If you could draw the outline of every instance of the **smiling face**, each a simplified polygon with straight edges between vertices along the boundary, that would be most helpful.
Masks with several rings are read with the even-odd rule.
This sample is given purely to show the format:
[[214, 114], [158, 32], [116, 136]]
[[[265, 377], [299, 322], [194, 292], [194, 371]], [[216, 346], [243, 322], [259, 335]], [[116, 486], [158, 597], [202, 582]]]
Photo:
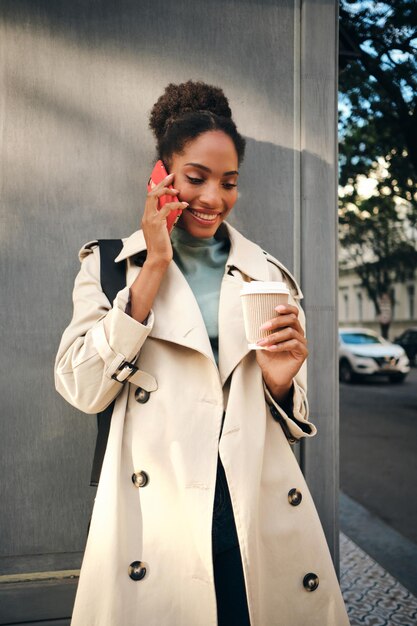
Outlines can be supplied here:
[[213, 236], [221, 223], [228, 215], [232, 209], [237, 199], [238, 159], [236, 150], [232, 139], [222, 131], [215, 130], [206, 132], [186, 144], [182, 154], [172, 154], [170, 165], [170, 172], [175, 174], [173, 185], [179, 192], [179, 200], [189, 202], [189, 207], [183, 211], [177, 226], [185, 230], [194, 237], [203, 238], [208, 238]]

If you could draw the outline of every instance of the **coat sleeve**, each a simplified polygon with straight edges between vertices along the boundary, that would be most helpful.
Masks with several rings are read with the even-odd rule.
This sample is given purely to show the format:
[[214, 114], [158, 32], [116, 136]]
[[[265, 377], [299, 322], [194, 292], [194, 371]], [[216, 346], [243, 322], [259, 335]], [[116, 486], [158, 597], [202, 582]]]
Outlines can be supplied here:
[[[315, 425], [308, 420], [309, 412], [307, 397], [307, 366], [305, 361], [293, 381], [293, 385], [292, 400], [284, 407], [277, 403], [264, 382], [264, 388], [265, 398], [270, 408], [271, 415], [281, 426], [290, 443], [294, 443], [304, 437], [311, 437], [315, 435], [317, 431]], [[285, 282], [290, 290], [289, 303], [298, 307], [299, 311], [299, 321], [305, 333], [306, 327], [305, 314], [299, 302], [303, 296], [301, 291], [297, 283], [294, 278], [286, 268], [273, 257], [267, 254], [270, 270], [271, 280]]]
[[100, 280], [100, 263], [99, 248], [92, 243], [83, 247], [80, 252], [81, 268], [76, 278], [73, 293], [73, 318], [63, 334], [55, 361], [55, 385], [58, 392], [70, 403], [77, 408], [87, 413], [98, 413], [108, 406], [123, 388], [123, 382], [113, 379], [113, 374], [119, 377], [120, 367], [125, 362], [131, 363], [135, 361], [142, 346], [153, 326], [153, 312], [148, 316], [146, 325], [139, 323], [125, 312], [129, 301], [129, 287], [127, 286], [117, 293], [115, 300], [111, 306], [102, 290]]

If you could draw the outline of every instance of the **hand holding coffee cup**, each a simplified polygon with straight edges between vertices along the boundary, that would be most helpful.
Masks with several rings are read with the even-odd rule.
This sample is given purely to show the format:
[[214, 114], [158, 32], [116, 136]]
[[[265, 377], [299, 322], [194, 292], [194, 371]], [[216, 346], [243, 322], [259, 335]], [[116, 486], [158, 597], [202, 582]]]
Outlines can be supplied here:
[[[279, 402], [284, 402], [289, 395], [294, 379], [308, 355], [307, 343], [302, 326], [299, 319], [299, 308], [293, 304], [288, 303], [289, 293], [286, 283], [253, 281], [244, 285], [241, 292], [246, 334], [249, 348], [257, 350], [256, 355], [257, 362], [261, 369], [263, 378], [274, 399]], [[262, 300], [262, 306], [258, 305]]]
[[246, 337], [249, 349], [266, 349], [257, 343], [260, 339], [265, 339], [274, 332], [272, 329], [265, 329], [261, 330], [261, 327], [277, 315], [276, 307], [280, 305], [285, 305], [288, 303], [289, 291], [285, 283], [274, 281], [267, 282], [253, 281], [244, 285], [240, 293], [242, 304]]

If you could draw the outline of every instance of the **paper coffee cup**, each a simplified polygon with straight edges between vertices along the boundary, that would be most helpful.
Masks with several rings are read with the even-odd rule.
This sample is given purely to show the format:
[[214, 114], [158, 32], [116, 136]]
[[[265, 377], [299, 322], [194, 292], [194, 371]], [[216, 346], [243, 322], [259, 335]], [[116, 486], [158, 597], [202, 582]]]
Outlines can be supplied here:
[[257, 341], [266, 337], [274, 332], [274, 330], [260, 330], [260, 326], [278, 315], [275, 309], [278, 305], [288, 303], [289, 290], [285, 283], [273, 281], [269, 282], [253, 281], [248, 283], [245, 283], [240, 293], [242, 304], [246, 337], [249, 349], [266, 349], [261, 346], [256, 345]]

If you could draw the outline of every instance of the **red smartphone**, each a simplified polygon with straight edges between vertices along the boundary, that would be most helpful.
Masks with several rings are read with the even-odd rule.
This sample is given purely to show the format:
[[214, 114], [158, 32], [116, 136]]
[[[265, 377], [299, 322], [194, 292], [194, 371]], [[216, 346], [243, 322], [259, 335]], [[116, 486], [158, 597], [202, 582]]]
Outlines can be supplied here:
[[[165, 178], [168, 174], [162, 161], [163, 160], [158, 160], [155, 165], [148, 182], [147, 189], [150, 191]], [[167, 224], [168, 232], [171, 233], [182, 212], [182, 208], [177, 210], [172, 210], [167, 217]], [[179, 200], [177, 196], [164, 195], [159, 197], [158, 208], [159, 211], [167, 202], [178, 202]], [[174, 185], [170, 184], [168, 187], [172, 189]]]

